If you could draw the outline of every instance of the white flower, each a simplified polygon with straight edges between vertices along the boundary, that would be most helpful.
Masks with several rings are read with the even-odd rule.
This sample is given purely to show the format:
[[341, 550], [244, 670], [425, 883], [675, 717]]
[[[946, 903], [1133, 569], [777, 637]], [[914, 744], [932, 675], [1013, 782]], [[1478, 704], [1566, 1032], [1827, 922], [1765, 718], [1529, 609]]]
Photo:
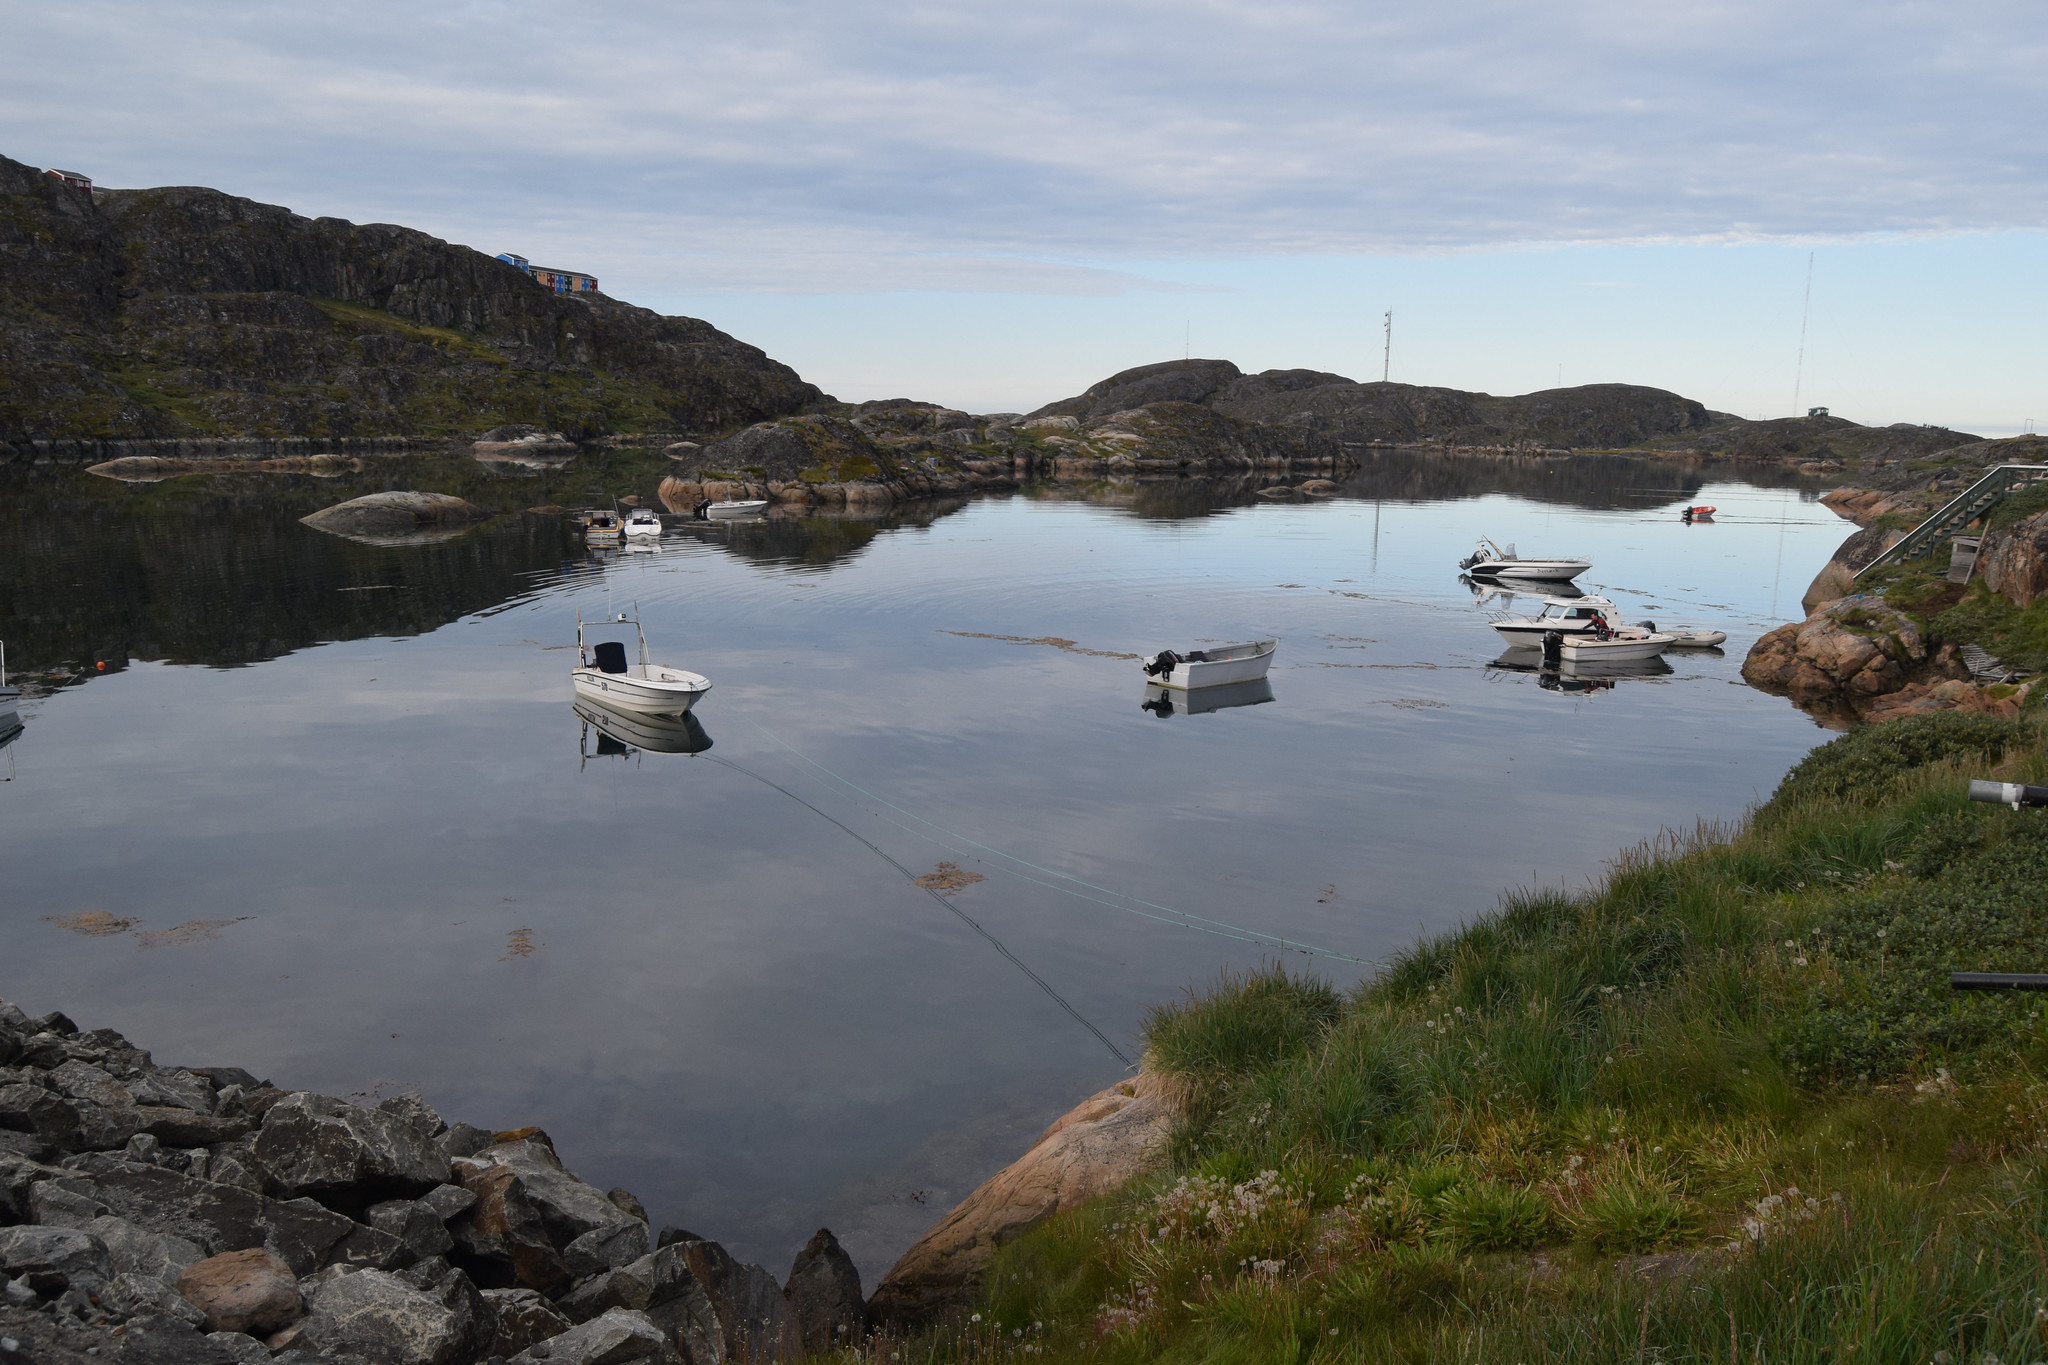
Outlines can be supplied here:
[[1809, 965], [1809, 959], [1802, 955], [1797, 956], [1793, 959], [1794, 965], [1802, 968]]
[[974, 1323], [978, 1323], [982, 1321], [982, 1314], [976, 1313], [971, 1315], [970, 1322]]

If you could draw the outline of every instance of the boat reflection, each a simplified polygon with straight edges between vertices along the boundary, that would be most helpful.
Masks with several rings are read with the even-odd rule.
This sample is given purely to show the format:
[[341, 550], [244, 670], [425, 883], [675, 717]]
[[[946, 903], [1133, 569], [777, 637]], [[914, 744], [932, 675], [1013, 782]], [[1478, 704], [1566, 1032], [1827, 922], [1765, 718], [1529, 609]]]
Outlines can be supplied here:
[[1475, 578], [1468, 574], [1459, 574], [1459, 581], [1471, 591], [1477, 604], [1507, 608], [1520, 596], [1530, 597], [1539, 604], [1545, 597], [1564, 598], [1577, 598], [1587, 594], [1575, 582], [1526, 579], [1503, 582]]
[[687, 713], [678, 716], [624, 713], [579, 696], [571, 705], [582, 722], [579, 768], [593, 758], [628, 758], [640, 753], [698, 754], [712, 747], [713, 741], [695, 715]]
[[1555, 665], [1545, 665], [1539, 648], [1511, 648], [1486, 666], [1489, 672], [1533, 675], [1541, 688], [1559, 693], [1580, 695], [1612, 690], [1618, 682], [1630, 679], [1650, 679], [1672, 675], [1676, 670], [1662, 657], [1625, 661], [1581, 661], [1563, 660]]
[[1182, 714], [1202, 714], [1224, 709], [1266, 703], [1275, 699], [1269, 678], [1259, 678], [1238, 683], [1193, 689], [1173, 689], [1154, 684], [1147, 685], [1141, 708], [1161, 718]]

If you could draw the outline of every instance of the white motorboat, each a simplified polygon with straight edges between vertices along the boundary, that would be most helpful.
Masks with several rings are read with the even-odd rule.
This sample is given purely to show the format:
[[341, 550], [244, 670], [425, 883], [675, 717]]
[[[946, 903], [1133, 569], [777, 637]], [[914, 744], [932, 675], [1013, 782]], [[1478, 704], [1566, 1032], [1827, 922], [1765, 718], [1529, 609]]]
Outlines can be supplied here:
[[1486, 537], [1481, 536], [1474, 553], [1459, 563], [1460, 569], [1475, 578], [1493, 578], [1506, 577], [1561, 582], [1569, 581], [1590, 568], [1592, 562], [1576, 559], [1526, 559], [1518, 556], [1513, 543], [1503, 549]]
[[712, 687], [703, 675], [651, 662], [637, 610], [633, 619], [621, 613], [615, 620], [594, 625], [595, 630], [632, 624], [638, 641], [638, 663], [628, 663], [624, 642], [615, 639], [586, 644], [586, 625], [577, 612], [577, 645], [580, 663], [571, 672], [575, 692], [613, 709], [657, 715], [683, 715]]
[[1179, 689], [1191, 689], [1247, 682], [1265, 677], [1277, 646], [1277, 638], [1180, 652], [1163, 650], [1143, 666], [1146, 674], [1157, 686]]
[[[1575, 665], [1627, 662], [1657, 658], [1672, 644], [1672, 636], [1662, 633], [1625, 628], [1602, 637], [1596, 634], [1561, 635], [1557, 642], [1562, 662]], [[1548, 641], [1544, 651], [1548, 655]]]
[[637, 507], [630, 510], [624, 519], [622, 530], [624, 536], [630, 538], [652, 537], [657, 539], [664, 533], [664, 526], [659, 516], [651, 510], [643, 507]]
[[764, 498], [756, 500], [726, 500], [710, 502], [704, 509], [704, 515], [708, 518], [731, 518], [763, 514], [769, 504]]
[[1502, 617], [1492, 621], [1493, 628], [1510, 646], [1539, 647], [1546, 633], [1573, 635], [1596, 633], [1603, 625], [1611, 628], [1618, 620], [1618, 609], [1611, 600], [1597, 596], [1559, 597], [1543, 597], [1544, 608], [1536, 616]]
[[585, 519], [585, 541], [596, 543], [614, 543], [622, 539], [623, 521], [615, 511], [599, 509], [587, 513]]

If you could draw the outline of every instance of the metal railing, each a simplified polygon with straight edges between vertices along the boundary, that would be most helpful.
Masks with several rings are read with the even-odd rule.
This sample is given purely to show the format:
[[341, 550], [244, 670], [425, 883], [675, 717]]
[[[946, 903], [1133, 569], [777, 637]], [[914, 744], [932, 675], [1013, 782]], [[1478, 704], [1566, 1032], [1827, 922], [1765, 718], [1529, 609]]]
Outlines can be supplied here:
[[1944, 536], [1967, 526], [1986, 514], [2016, 487], [2048, 479], [2048, 465], [2000, 465], [1989, 470], [1954, 499], [1932, 513], [1915, 528], [1852, 575], [1852, 581], [1859, 580], [1886, 563], [1904, 562], [1926, 553]]

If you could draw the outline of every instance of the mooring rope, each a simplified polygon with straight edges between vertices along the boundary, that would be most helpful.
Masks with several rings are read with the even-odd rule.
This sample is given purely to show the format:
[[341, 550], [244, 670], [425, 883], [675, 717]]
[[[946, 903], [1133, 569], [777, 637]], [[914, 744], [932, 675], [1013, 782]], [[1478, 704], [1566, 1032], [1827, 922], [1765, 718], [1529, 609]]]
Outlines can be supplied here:
[[915, 873], [875, 843], [782, 785], [732, 760], [700, 753], [706, 761], [719, 764], [761, 782], [815, 813], [864, 845], [898, 871], [914, 886], [925, 892], [990, 944], [1000, 954], [1032, 981], [1065, 1012], [1090, 1033], [1127, 1068], [1135, 1065], [1132, 1059], [1095, 1025], [1085, 1017], [1054, 988], [986, 929], [933, 887], [922, 884]]

